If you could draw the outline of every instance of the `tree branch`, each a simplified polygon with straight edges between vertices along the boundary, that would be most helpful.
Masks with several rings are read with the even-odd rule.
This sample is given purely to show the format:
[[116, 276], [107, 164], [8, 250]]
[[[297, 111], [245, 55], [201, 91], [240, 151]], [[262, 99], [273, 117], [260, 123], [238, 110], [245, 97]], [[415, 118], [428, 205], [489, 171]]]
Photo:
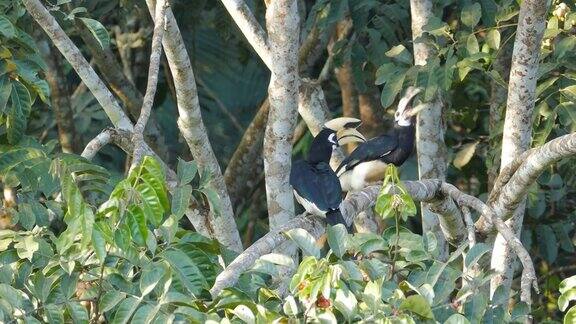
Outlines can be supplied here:
[[[166, 14], [166, 28], [163, 46], [173, 77], [177, 95], [177, 103], [179, 115], [178, 124], [181, 133], [189, 147], [192, 155], [197, 162], [199, 167], [210, 172], [212, 177], [209, 184], [217, 193], [220, 199], [221, 208], [221, 215], [208, 214], [209, 227], [213, 230], [209, 236], [217, 239], [224, 245], [235, 251], [242, 251], [242, 245], [235, 221], [232, 207], [219, 164], [213, 152], [201, 114], [196, 84], [190, 60], [182, 37], [171, 9], [167, 7]], [[156, 0], [146, 0], [147, 4], [153, 17]]]
[[114, 126], [120, 129], [132, 131], [133, 126], [129, 119], [116, 101], [114, 97], [89, 64], [78, 49], [62, 29], [55, 19], [41, 3], [39, 0], [22, 0], [29, 13], [46, 33], [66, 59], [74, 69], [103, 108]]
[[271, 69], [273, 64], [271, 50], [267, 38], [266, 33], [254, 16], [247, 5], [243, 0], [221, 0], [221, 1], [244, 36], [265, 64], [267, 66]]
[[[538, 66], [541, 42], [546, 24], [547, 0], [524, 0], [520, 7], [516, 37], [513, 50], [508, 89], [508, 94], [502, 144], [501, 169], [503, 169], [530, 147], [532, 136], [532, 127], [531, 123], [536, 96], [536, 87], [538, 76]], [[513, 263], [515, 258], [511, 251], [512, 242], [500, 232], [494, 243], [491, 266], [498, 273], [492, 278], [490, 290], [492, 297], [497, 287], [504, 286], [504, 296], [508, 297], [513, 276]], [[516, 237], [520, 236], [525, 206], [525, 194], [515, 197], [521, 201], [512, 218], [507, 223], [513, 230]], [[499, 217], [505, 217], [501, 210], [494, 206], [495, 211]]]
[[162, 41], [164, 33], [165, 13], [168, 5], [166, 0], [158, 0], [156, 6], [156, 15], [154, 21], [154, 28], [152, 42], [147, 85], [146, 92], [144, 97], [140, 115], [134, 127], [133, 135], [134, 149], [132, 164], [131, 168], [137, 165], [140, 161], [142, 157], [142, 148], [144, 144], [144, 130], [150, 117], [158, 82], [159, 69], [162, 50]]

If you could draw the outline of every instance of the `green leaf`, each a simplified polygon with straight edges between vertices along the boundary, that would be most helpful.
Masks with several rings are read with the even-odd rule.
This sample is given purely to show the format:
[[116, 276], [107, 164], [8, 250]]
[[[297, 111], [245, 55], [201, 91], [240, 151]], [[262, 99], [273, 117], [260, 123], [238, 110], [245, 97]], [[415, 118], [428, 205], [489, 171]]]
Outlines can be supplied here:
[[0, 294], [1, 298], [5, 300], [13, 307], [18, 308], [22, 308], [23, 299], [20, 291], [11, 286], [1, 283], [0, 286]]
[[539, 83], [536, 90], [536, 97], [540, 97], [541, 94], [556, 82], [559, 78], [560, 77], [551, 77], [542, 82]]
[[17, 143], [22, 137], [24, 133], [31, 108], [31, 102], [30, 95], [26, 87], [21, 83], [17, 81], [12, 81], [12, 89], [10, 97], [11, 99], [11, 105], [8, 111], [6, 122], [8, 141], [12, 144]]
[[81, 302], [74, 302], [70, 301], [66, 303], [66, 307], [72, 319], [73, 323], [88, 323], [89, 321], [89, 316], [86, 308], [79, 303]]
[[412, 65], [413, 61], [412, 56], [408, 50], [403, 46], [405, 45], [399, 45], [392, 47], [390, 50], [385, 53], [386, 56], [391, 58], [395, 61], [406, 64], [407, 65]]
[[486, 253], [487, 253], [491, 250], [491, 246], [487, 244], [483, 243], [477, 243], [470, 249], [466, 255], [465, 260], [465, 264], [468, 268], [477, 263], [480, 258]]
[[105, 291], [99, 301], [99, 309], [102, 313], [107, 312], [112, 309], [121, 301], [126, 297], [125, 293], [114, 290]]
[[131, 321], [131, 323], [151, 323], [154, 319], [159, 311], [161, 306], [155, 303], [154, 304], [147, 304], [143, 305], [135, 312], [133, 317]]
[[44, 307], [46, 311], [46, 315], [48, 319], [48, 323], [64, 323], [64, 318], [62, 309], [62, 305], [52, 304], [48, 304], [44, 306]]
[[434, 319], [434, 315], [430, 306], [424, 297], [420, 295], [412, 295], [403, 300], [400, 306], [400, 310], [407, 310], [412, 312], [424, 318], [429, 319]]
[[349, 322], [352, 319], [356, 312], [357, 300], [353, 293], [350, 291], [343, 284], [342, 288], [336, 290], [336, 295], [334, 301], [334, 307], [340, 311]]
[[127, 212], [129, 218], [127, 222], [129, 224], [131, 231], [131, 235], [139, 245], [144, 245], [147, 238], [148, 232], [146, 221], [146, 217], [144, 211], [138, 206], [131, 206]]
[[328, 243], [333, 252], [337, 257], [342, 258], [342, 257], [346, 251], [347, 245], [348, 233], [346, 227], [342, 224], [337, 224], [334, 226], [328, 226], [327, 231]]
[[474, 28], [478, 23], [481, 17], [482, 13], [481, 6], [479, 3], [475, 2], [474, 3], [470, 3], [465, 6], [462, 10], [461, 15], [461, 21], [467, 26], [471, 28]]
[[316, 258], [320, 258], [320, 249], [316, 246], [314, 237], [309, 233], [305, 230], [301, 228], [296, 228], [285, 232], [285, 235], [297, 244], [304, 253], [304, 255], [308, 255], [313, 256]]
[[486, 41], [489, 47], [497, 51], [500, 47], [501, 37], [500, 33], [497, 29], [493, 29], [488, 32], [488, 33], [486, 37]]
[[201, 189], [201, 192], [204, 194], [208, 201], [212, 212], [217, 216], [221, 215], [220, 198], [217, 192], [211, 187], [208, 187], [208, 186]]
[[550, 226], [546, 225], [536, 225], [536, 232], [537, 238], [539, 245], [539, 249], [540, 253], [545, 260], [550, 263], [553, 263], [556, 259], [558, 255], [558, 245], [555, 234]]
[[478, 144], [478, 142], [472, 142], [474, 143], [469, 143], [462, 146], [462, 148], [458, 152], [455, 157], [453, 163], [456, 168], [460, 169], [470, 162], [476, 150], [476, 148]]
[[23, 259], [27, 259], [31, 261], [35, 252], [38, 251], [39, 245], [34, 236], [29, 235], [22, 237], [16, 237], [15, 241], [16, 243], [14, 246], [16, 249], [19, 257]]
[[394, 101], [401, 90], [406, 76], [406, 70], [399, 70], [397, 74], [392, 75], [386, 83], [382, 91], [381, 98], [381, 103], [383, 107], [387, 107], [391, 106]]
[[496, 22], [501, 22], [509, 20], [518, 15], [519, 11], [519, 10], [517, 6], [507, 6], [503, 7], [499, 10], [498, 11], [495, 18]]
[[116, 324], [123, 324], [127, 323], [134, 312], [139, 305], [140, 304], [140, 300], [134, 297], [130, 296], [123, 300], [120, 304], [117, 310], [111, 323]]
[[110, 42], [110, 38], [108, 33], [105, 27], [98, 21], [93, 19], [87, 18], [79, 18], [82, 22], [89, 30], [96, 39], [102, 48], [103, 49], [108, 49]]
[[298, 313], [298, 306], [293, 296], [290, 295], [285, 298], [285, 301], [283, 305], [283, 310], [286, 315], [291, 316], [296, 316]]
[[142, 271], [142, 275], [140, 279], [140, 290], [143, 297], [150, 293], [155, 287], [163, 276], [168, 272], [168, 266], [163, 262], [161, 263], [149, 263]]
[[99, 229], [97, 225], [93, 228], [92, 237], [92, 243], [94, 250], [95, 253], [100, 262], [103, 263], [106, 256], [106, 241], [103, 234]]
[[16, 34], [16, 30], [14, 26], [11, 22], [6, 16], [2, 15], [0, 15], [0, 34], [8, 38], [13, 38]]
[[161, 255], [171, 266], [173, 276], [184, 289], [189, 293], [195, 296], [199, 295], [202, 289], [208, 288], [208, 284], [203, 274], [195, 263], [183, 252], [177, 249], [164, 251]]
[[576, 287], [576, 275], [564, 279], [559, 286], [559, 290], [561, 294], [567, 291], [572, 288]]
[[4, 112], [12, 90], [12, 85], [8, 76], [3, 76], [1, 77], [0, 78], [0, 115]]
[[444, 323], [445, 324], [468, 324], [470, 323], [468, 319], [464, 316], [460, 314], [454, 314], [448, 318]]
[[566, 54], [573, 50], [576, 45], [576, 36], [572, 35], [562, 39], [556, 44], [554, 54], [558, 59], [563, 58]]
[[572, 301], [576, 300], [576, 287], [563, 292], [558, 299], [558, 304], [560, 311], [564, 311], [568, 308], [570, 301]]
[[479, 48], [478, 40], [474, 34], [470, 34], [467, 39], [466, 48], [468, 52], [468, 55], [470, 55], [478, 53], [480, 49]]
[[198, 169], [196, 161], [190, 161], [188, 162], [178, 158], [177, 172], [178, 178], [178, 184], [182, 185], [190, 183], [196, 176], [198, 172]]
[[178, 186], [175, 190], [172, 197], [171, 211], [178, 220], [184, 215], [186, 211], [189, 206], [192, 195], [193, 190], [192, 186], [187, 184], [188, 185]]
[[560, 90], [562, 94], [566, 96], [570, 101], [575, 102], [576, 102], [576, 85], [572, 85], [564, 88]]

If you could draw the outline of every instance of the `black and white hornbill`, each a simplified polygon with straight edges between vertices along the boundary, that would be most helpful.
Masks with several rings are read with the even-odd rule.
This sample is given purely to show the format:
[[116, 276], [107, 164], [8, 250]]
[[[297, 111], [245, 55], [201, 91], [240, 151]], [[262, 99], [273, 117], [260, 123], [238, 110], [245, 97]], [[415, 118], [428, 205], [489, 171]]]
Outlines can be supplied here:
[[342, 201], [342, 190], [338, 177], [329, 164], [334, 148], [344, 144], [354, 142], [365, 142], [365, 137], [355, 129], [361, 124], [360, 120], [354, 118], [340, 117], [326, 123], [323, 128], [314, 138], [308, 152], [307, 160], [297, 160], [292, 165], [290, 176], [290, 183], [293, 188], [296, 199], [309, 213], [326, 217], [327, 223], [334, 225], [339, 223], [346, 224], [340, 210], [340, 205]]
[[389, 163], [399, 166], [403, 164], [413, 151], [415, 136], [415, 115], [426, 106], [413, 107], [412, 103], [415, 97], [421, 90], [413, 87], [409, 87], [404, 96], [400, 100], [395, 115], [394, 124], [393, 129], [386, 134], [373, 138], [361, 144], [341, 163], [336, 172], [339, 177], [343, 191], [358, 191], [365, 187], [367, 182], [377, 180], [383, 175], [386, 167]]

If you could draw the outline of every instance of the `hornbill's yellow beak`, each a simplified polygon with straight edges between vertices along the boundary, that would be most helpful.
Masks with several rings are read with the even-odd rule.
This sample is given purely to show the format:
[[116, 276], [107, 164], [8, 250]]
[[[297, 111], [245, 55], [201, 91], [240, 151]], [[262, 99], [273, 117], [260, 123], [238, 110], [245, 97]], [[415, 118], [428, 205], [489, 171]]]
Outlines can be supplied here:
[[340, 146], [350, 143], [355, 142], [366, 142], [366, 138], [358, 131], [355, 129], [342, 129], [342, 130], [336, 132], [337, 135], [338, 143]]
[[355, 129], [361, 125], [361, 120], [355, 118], [345, 117], [341, 117], [330, 120], [323, 127], [331, 129], [336, 132], [337, 139], [339, 145], [342, 145], [353, 142], [365, 142], [366, 138], [358, 131]]
[[405, 117], [413, 117], [421, 111], [429, 107], [429, 105], [424, 104], [420, 104], [415, 107], [412, 106], [413, 101], [416, 96], [417, 95], [422, 92], [422, 89], [411, 86], [407, 88], [407, 89], [403, 97], [400, 99], [397, 110]]

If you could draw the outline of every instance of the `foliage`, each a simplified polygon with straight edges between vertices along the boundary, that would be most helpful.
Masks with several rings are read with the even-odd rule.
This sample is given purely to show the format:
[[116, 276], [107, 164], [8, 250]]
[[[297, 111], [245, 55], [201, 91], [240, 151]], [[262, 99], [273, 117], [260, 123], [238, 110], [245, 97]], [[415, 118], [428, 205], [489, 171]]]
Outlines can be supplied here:
[[[491, 303], [485, 291], [493, 272], [488, 270], [488, 244], [454, 247], [448, 260], [438, 259], [435, 233], [419, 234], [416, 206], [399, 179], [417, 178], [408, 161], [400, 171], [389, 167], [375, 206], [383, 233], [349, 235], [341, 225], [326, 229], [328, 246], [319, 246], [313, 236], [300, 228], [284, 234], [301, 248], [303, 258], [299, 263], [278, 253], [265, 255], [230, 288], [211, 301], [208, 291], [222, 267], [233, 259], [234, 253], [194, 232], [183, 217], [191, 202], [219, 213], [219, 197], [208, 184], [211, 175], [189, 160], [188, 152], [180, 140], [175, 121], [177, 112], [169, 71], [164, 64], [153, 111], [166, 141], [166, 162], [178, 171], [172, 194], [167, 192], [168, 183], [158, 162], [148, 157], [126, 176], [124, 153], [106, 146], [93, 163], [78, 156], [58, 152], [56, 111], [49, 103], [57, 98], [46, 83], [47, 68], [39, 52], [58, 55], [19, 1], [0, 1], [0, 179], [4, 188], [15, 191], [18, 204], [0, 209], [0, 322], [82, 322], [102, 320], [113, 322], [227, 321], [252, 323], [309, 321], [332, 322], [523, 322], [528, 308], [513, 295], [511, 312], [495, 305], [504, 304], [497, 290]], [[393, 107], [403, 89], [410, 85], [424, 87], [423, 100], [439, 97], [445, 102], [446, 142], [449, 149], [448, 181], [482, 199], [490, 189], [486, 170], [498, 170], [502, 120], [491, 125], [490, 109], [501, 117], [506, 100], [497, 100], [497, 90], [506, 90], [506, 72], [501, 63], [510, 60], [520, 0], [434, 0], [433, 17], [420, 40], [434, 47], [436, 56], [424, 66], [414, 66], [409, 1], [343, 0], [302, 0], [303, 36], [316, 31], [321, 37], [330, 38], [335, 24], [349, 18], [353, 25], [349, 36], [332, 43], [330, 54], [323, 48], [318, 62], [301, 74], [314, 79], [329, 59], [337, 69], [350, 62], [354, 86], [359, 94], [376, 92], [381, 96], [377, 115]], [[218, 0], [170, 1], [192, 60], [203, 115], [215, 153], [224, 167], [266, 93], [270, 75]], [[536, 262], [542, 290], [531, 312], [537, 322], [558, 318], [566, 310], [565, 321], [570, 322], [576, 310], [570, 303], [574, 296], [573, 277], [561, 280], [574, 270], [574, 210], [575, 166], [571, 161], [561, 161], [549, 168], [529, 190], [522, 240]], [[109, 50], [122, 67], [127, 78], [141, 92], [145, 87], [152, 23], [142, 0], [57, 0], [44, 3], [89, 61], [93, 55], [78, 38], [79, 24], [85, 26], [103, 50]], [[551, 4], [541, 53], [532, 147], [575, 130], [576, 102], [575, 46], [576, 6], [554, 0]], [[60, 81], [75, 91], [69, 99], [79, 148], [109, 124], [105, 113], [65, 61]], [[264, 196], [259, 188], [239, 212], [238, 225], [247, 245], [268, 231]], [[343, 96], [332, 78], [322, 84], [331, 113], [338, 116]], [[248, 0], [247, 4], [263, 24], [265, 2]], [[308, 132], [295, 147], [306, 148], [312, 138]], [[278, 281], [295, 271], [288, 288]]]
[[564, 312], [564, 311], [568, 310], [565, 315], [564, 320], [564, 324], [573, 323], [576, 319], [576, 305], [573, 305], [569, 310], [568, 307], [570, 302], [576, 299], [576, 276], [572, 276], [563, 280], [560, 284], [560, 288], [559, 289], [561, 294], [558, 300], [558, 305], [560, 310]]

